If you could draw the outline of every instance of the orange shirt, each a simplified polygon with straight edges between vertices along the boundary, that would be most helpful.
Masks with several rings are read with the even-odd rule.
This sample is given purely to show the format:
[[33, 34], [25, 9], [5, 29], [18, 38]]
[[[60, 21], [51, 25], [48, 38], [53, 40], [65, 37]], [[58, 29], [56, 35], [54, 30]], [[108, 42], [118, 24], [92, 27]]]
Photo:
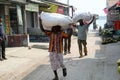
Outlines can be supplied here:
[[52, 52], [63, 53], [63, 38], [67, 38], [68, 36], [69, 35], [63, 32], [62, 31], [56, 34], [52, 33], [54, 32], [49, 32], [45, 31], [46, 35], [48, 35], [50, 37], [49, 48], [49, 52]]

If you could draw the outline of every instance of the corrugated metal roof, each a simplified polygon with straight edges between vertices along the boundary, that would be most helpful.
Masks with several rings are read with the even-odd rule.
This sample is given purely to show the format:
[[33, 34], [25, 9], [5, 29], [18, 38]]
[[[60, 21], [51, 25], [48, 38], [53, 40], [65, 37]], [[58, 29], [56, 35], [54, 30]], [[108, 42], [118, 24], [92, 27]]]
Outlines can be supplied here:
[[12, 4], [10, 2], [6, 1], [0, 1], [0, 4]]
[[35, 3], [40, 5], [38, 6], [45, 7], [51, 7], [49, 5], [44, 2], [40, 1], [35, 0], [37, 1], [34, 0], [30, 0], [30, 2]]
[[70, 5], [66, 4], [54, 1], [45, 1], [43, 2], [52, 3], [60, 6], [67, 7], [73, 7]]
[[120, 5], [117, 4], [120, 3], [120, 2], [118, 2], [113, 5], [107, 8], [109, 11], [112, 10], [120, 10]]
[[114, 5], [108, 8], [109, 11], [113, 9], [115, 9], [115, 8], [117, 4], [116, 2]]

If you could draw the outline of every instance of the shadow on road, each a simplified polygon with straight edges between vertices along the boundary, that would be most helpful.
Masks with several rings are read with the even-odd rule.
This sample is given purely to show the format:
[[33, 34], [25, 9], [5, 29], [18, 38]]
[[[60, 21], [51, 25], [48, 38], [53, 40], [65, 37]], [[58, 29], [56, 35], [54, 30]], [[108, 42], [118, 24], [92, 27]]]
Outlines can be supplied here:
[[[100, 49], [95, 48], [95, 53], [90, 53], [93, 54], [94, 54], [94, 58], [92, 57], [84, 56], [83, 58], [79, 58], [75, 56], [76, 57], [72, 56], [71, 56], [64, 58], [65, 66], [66, 64], [68, 74], [67, 77], [64, 78], [62, 75], [62, 71], [60, 68], [58, 71], [60, 79], [61, 80], [116, 80], [120, 79], [120, 77], [118, 75], [117, 70], [116, 72], [117, 66], [116, 62], [120, 57], [120, 50], [119, 52], [120, 45], [117, 45], [118, 43], [103, 45], [102, 45], [100, 40], [96, 40], [95, 43], [95, 45], [100, 47]], [[34, 70], [29, 74], [22, 79], [23, 80], [52, 80], [53, 76], [54, 77], [53, 73], [51, 69], [50, 62], [48, 61], [49, 64], [44, 64], [40, 65]], [[48, 50], [48, 46], [40, 45], [35, 45], [31, 47], [36, 48], [38, 48]], [[94, 38], [95, 37], [99, 37], [98, 34], [90, 34], [89, 36]], [[92, 47], [94, 46], [89, 46]], [[90, 39], [92, 39], [91, 37]]]
[[37, 45], [32, 45], [32, 48], [43, 49], [44, 50], [48, 50], [48, 45], [41, 45], [37, 44], [39, 45], [35, 44]]

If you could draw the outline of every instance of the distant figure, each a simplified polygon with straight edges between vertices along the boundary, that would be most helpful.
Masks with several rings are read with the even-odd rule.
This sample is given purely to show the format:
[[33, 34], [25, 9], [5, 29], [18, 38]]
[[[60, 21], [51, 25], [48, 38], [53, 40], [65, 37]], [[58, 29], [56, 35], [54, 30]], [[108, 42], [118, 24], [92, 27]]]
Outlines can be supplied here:
[[65, 33], [69, 34], [69, 37], [68, 38], [64, 38], [64, 55], [68, 54], [66, 53], [72, 53], [70, 52], [71, 44], [71, 37], [73, 33], [73, 29], [71, 27], [69, 28], [66, 30], [65, 29]]
[[96, 19], [94, 19], [93, 24], [93, 28], [95, 31], [97, 27], [96, 23]]
[[102, 29], [100, 25], [99, 30], [99, 35], [101, 35], [101, 34]]
[[2, 23], [2, 17], [0, 17], [0, 60], [2, 61], [7, 59], [5, 53], [5, 48], [6, 36]]
[[87, 46], [86, 48], [87, 42], [87, 30], [89, 26], [93, 21], [94, 19], [94, 15], [92, 19], [90, 22], [86, 23], [85, 24], [83, 19], [78, 20], [79, 24], [77, 27], [78, 29], [78, 44], [80, 57], [79, 58], [83, 57], [82, 50], [82, 43], [84, 47], [84, 52], [86, 56], [87, 54]]
[[52, 69], [54, 73], [55, 77], [53, 80], [59, 80], [58, 74], [57, 71], [58, 68], [62, 67], [63, 74], [64, 78], [67, 74], [67, 70], [64, 64], [63, 63], [63, 38], [68, 38], [69, 36], [69, 35], [61, 30], [61, 26], [57, 25], [52, 27], [52, 30], [51, 31], [45, 30], [44, 30], [41, 19], [40, 20], [40, 26], [41, 30], [45, 32], [45, 34], [49, 36], [50, 38], [49, 46], [49, 50], [50, 54], [49, 55]]
[[104, 29], [108, 29], [109, 27], [109, 26], [106, 22], [104, 25]]

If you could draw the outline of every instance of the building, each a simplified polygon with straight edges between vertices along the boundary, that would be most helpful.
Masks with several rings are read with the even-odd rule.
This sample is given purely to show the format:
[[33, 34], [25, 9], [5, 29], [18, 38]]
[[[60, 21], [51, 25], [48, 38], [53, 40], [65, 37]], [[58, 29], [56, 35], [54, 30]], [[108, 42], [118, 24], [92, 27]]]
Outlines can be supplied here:
[[23, 22], [24, 6], [26, 3], [26, 1], [24, 0], [18, 1], [20, 0], [1, 0], [0, 3], [0, 17], [1, 15], [3, 19], [3, 23], [5, 31], [8, 37], [8, 39], [7, 43], [9, 44], [6, 44], [10, 46], [10, 44], [14, 44], [14, 46], [19, 46], [17, 45], [22, 46], [23, 45], [22, 42], [22, 40], [16, 40], [18, 39], [17, 37], [15, 41], [11, 36], [11, 35], [16, 34], [23, 34], [24, 32], [24, 27], [25, 27]]
[[[8, 37], [7, 46], [12, 46], [10, 47], [19, 46], [28, 46], [29, 39], [29, 35], [28, 30], [29, 26], [32, 27], [37, 27], [37, 29], [39, 25], [38, 18], [39, 10], [39, 6], [44, 6], [42, 7], [46, 6], [43, 2], [35, 0], [0, 0], [0, 16], [2, 16], [3, 20], [3, 22], [4, 28]], [[33, 26], [30, 26], [31, 25]]]
[[[70, 15], [68, 13], [68, 8], [71, 7], [72, 10], [72, 6], [69, 6], [66, 4], [60, 3], [53, 0], [41, 0], [47, 5], [49, 6], [45, 7], [39, 6], [39, 13], [36, 15], [39, 15], [43, 10], [44, 12], [57, 13], [66, 15]], [[26, 28], [28, 28], [27, 31], [28, 29], [28, 33], [30, 36], [30, 41], [38, 41], [36, 42], [44, 41], [48, 41], [48, 37], [47, 39], [46, 35], [43, 35], [45, 34], [41, 31], [40, 31], [38, 24], [39, 26], [39, 19], [38, 22], [36, 21], [35, 22], [35, 25], [38, 26], [38, 27], [34, 27], [30, 25]], [[32, 18], [32, 19], [36, 20], [37, 20], [37, 19]], [[71, 14], [74, 14], [72, 12], [71, 10]], [[27, 14], [28, 18], [30, 18], [29, 16], [28, 16]], [[31, 19], [27, 19], [30, 21]], [[34, 22], [34, 21], [32, 21], [30, 22]], [[72, 18], [72, 15], [71, 16]]]
[[119, 10], [117, 8], [119, 0], [107, 0], [107, 7], [108, 11], [107, 18], [107, 25], [111, 28], [115, 27], [114, 26], [114, 23], [115, 21], [120, 19], [119, 16]]
[[[68, 13], [69, 9], [68, 8], [70, 7], [72, 9], [72, 6], [70, 6], [69, 5], [57, 2], [54, 0], [0, 0], [0, 16], [2, 16], [3, 20], [3, 22], [4, 28], [8, 37], [7, 45], [11, 47], [18, 46], [28, 46], [29, 40], [30, 39], [38, 41], [41, 41], [43, 38], [39, 37], [41, 36], [43, 37], [43, 34], [41, 30], [40, 31], [39, 16], [40, 12], [44, 11], [60, 13], [60, 14], [69, 15]], [[71, 12], [71, 17], [72, 15], [72, 11]]]

